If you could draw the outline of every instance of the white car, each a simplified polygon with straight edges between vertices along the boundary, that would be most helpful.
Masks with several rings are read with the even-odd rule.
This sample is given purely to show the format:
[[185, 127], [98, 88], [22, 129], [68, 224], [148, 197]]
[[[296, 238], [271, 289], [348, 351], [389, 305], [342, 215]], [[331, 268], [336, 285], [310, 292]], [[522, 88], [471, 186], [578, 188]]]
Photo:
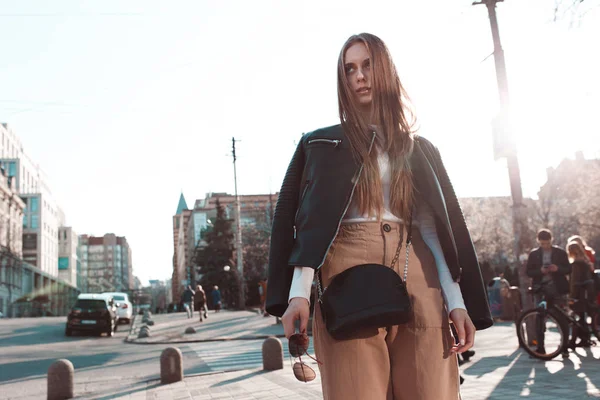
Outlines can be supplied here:
[[128, 294], [120, 292], [106, 292], [102, 295], [111, 296], [114, 300], [114, 302], [119, 304], [117, 312], [118, 318], [119, 316], [119, 321], [124, 321], [127, 323], [131, 320], [133, 313], [133, 307], [131, 302], [129, 301]]

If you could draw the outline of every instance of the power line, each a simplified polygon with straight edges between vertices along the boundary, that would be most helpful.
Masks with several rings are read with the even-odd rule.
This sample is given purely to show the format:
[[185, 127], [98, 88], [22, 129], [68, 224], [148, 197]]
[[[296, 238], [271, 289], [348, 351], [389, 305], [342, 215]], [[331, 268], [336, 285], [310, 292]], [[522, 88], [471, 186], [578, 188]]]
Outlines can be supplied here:
[[56, 13], [58, 14], [0, 14], [0, 18], [10, 18], [33, 17], [47, 17], [51, 18], [62, 17], [121, 17], [142, 16], [146, 15], [142, 13], [98, 13], [66, 14], [62, 14]]

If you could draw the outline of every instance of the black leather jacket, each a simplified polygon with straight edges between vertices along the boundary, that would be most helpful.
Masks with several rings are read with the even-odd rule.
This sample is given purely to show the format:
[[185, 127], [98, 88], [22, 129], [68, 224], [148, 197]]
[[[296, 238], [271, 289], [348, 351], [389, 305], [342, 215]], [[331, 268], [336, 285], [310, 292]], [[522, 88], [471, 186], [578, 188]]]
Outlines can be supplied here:
[[[568, 255], [565, 250], [556, 246], [552, 246], [551, 251], [551, 263], [558, 266], [558, 272], [550, 273], [559, 294], [565, 294], [569, 292], [569, 284], [567, 277], [571, 272], [571, 265], [569, 262]], [[532, 278], [532, 284], [535, 286], [541, 283], [544, 275], [541, 270], [543, 263], [543, 249], [539, 247], [530, 252], [527, 263], [526, 270], [527, 275]]]
[[[357, 177], [362, 169], [362, 164], [354, 160], [349, 141], [345, 136], [341, 124], [317, 130], [303, 136], [294, 154], [285, 176], [274, 213], [269, 260], [266, 308], [271, 315], [282, 316], [287, 307], [294, 266], [320, 268], [337, 233], [341, 221], [349, 205]], [[459, 282], [467, 310], [477, 329], [485, 329], [493, 324], [488, 304], [487, 296], [476, 254], [460, 207], [437, 148], [424, 138], [417, 136], [410, 162], [416, 191], [419, 197], [431, 207], [435, 216], [436, 227], [445, 258], [453, 278]]]

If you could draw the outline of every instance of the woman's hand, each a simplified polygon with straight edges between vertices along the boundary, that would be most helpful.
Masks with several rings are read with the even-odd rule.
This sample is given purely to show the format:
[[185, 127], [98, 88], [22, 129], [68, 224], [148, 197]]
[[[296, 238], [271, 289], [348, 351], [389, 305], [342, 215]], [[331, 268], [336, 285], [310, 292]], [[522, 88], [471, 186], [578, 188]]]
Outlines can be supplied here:
[[457, 353], [462, 353], [470, 349], [474, 344], [474, 339], [476, 330], [466, 310], [460, 308], [456, 308], [450, 313], [450, 317], [455, 327], [458, 334], [459, 344], [452, 347], [451, 351]]
[[287, 339], [288, 338], [295, 333], [295, 321], [300, 319], [300, 333], [306, 333], [310, 311], [309, 303], [307, 299], [300, 297], [293, 297], [291, 300], [285, 312], [282, 317], [282, 322], [284, 329], [284, 333]]

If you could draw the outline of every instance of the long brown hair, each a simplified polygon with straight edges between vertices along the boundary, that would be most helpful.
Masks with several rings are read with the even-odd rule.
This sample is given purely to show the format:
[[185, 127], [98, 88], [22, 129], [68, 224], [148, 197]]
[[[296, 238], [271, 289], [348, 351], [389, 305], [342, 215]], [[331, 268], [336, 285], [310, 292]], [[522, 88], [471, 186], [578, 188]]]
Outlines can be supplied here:
[[574, 241], [570, 241], [567, 245], [567, 252], [569, 256], [569, 258], [571, 262], [579, 258], [588, 261], [590, 261], [585, 253], [583, 246], [579, 243], [577, 241], [573, 240]]
[[[414, 144], [414, 133], [413, 128], [415, 121], [414, 115], [408, 106], [409, 99], [402, 85], [388, 49], [383, 41], [376, 36], [368, 33], [362, 33], [350, 37], [343, 46], [338, 59], [338, 99], [340, 120], [351, 146], [355, 158], [364, 164], [363, 170], [354, 194], [361, 214], [375, 215], [380, 218], [383, 211], [383, 193], [378, 162], [378, 152], [374, 148], [369, 155], [369, 149], [373, 135], [369, 123], [377, 126], [384, 139], [379, 145], [379, 150], [389, 154], [391, 175], [390, 202], [391, 213], [407, 221], [411, 216], [411, 210], [414, 198], [413, 182], [408, 159], [412, 153]], [[366, 121], [360, 112], [348, 83], [344, 62], [345, 53], [349, 47], [358, 42], [363, 42], [370, 56], [372, 100], [370, 121]]]

